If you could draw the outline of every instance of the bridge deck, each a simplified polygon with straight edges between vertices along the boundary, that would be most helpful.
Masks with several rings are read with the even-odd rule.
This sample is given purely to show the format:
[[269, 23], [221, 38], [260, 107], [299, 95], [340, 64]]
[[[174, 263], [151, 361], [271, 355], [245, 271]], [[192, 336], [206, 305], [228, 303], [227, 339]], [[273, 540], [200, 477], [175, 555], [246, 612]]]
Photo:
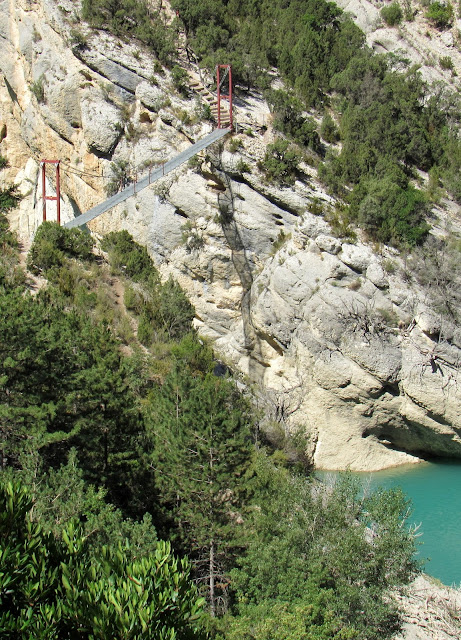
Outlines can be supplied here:
[[124, 189], [86, 212], [63, 225], [63, 227], [70, 228], [82, 226], [93, 219], [136, 194], [151, 184], [178, 167], [199, 152], [222, 138], [231, 131], [229, 127], [225, 129], [216, 129], [212, 132], [167, 162], [162, 166]]

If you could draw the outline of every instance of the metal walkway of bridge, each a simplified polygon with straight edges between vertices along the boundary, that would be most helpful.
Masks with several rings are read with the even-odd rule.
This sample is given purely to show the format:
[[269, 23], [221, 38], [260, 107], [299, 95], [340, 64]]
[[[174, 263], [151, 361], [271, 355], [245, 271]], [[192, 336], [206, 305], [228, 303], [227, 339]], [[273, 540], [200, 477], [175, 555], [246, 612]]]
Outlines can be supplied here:
[[66, 228], [70, 228], [82, 226], [113, 207], [123, 202], [175, 169], [191, 158], [196, 154], [222, 138], [232, 130], [229, 128], [222, 129], [218, 128], [167, 162], [159, 168], [124, 189], [86, 212], [63, 225]]

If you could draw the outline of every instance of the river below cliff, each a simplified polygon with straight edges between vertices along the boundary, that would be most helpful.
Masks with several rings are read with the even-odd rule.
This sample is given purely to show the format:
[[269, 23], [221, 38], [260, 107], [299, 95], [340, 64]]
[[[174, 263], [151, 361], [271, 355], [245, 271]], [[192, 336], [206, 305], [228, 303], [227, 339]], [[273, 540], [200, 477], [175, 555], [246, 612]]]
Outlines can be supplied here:
[[[421, 523], [419, 539], [420, 543], [418, 556], [424, 561], [424, 570], [447, 585], [459, 585], [461, 581], [461, 494], [460, 486], [461, 474], [461, 462], [446, 462], [429, 462], [418, 465], [407, 465], [370, 474], [360, 473], [353, 474], [361, 477], [365, 486], [372, 488], [380, 486], [387, 488], [400, 487], [412, 501], [413, 512], [409, 519], [410, 524]], [[333, 472], [316, 472], [319, 477], [331, 476]]]

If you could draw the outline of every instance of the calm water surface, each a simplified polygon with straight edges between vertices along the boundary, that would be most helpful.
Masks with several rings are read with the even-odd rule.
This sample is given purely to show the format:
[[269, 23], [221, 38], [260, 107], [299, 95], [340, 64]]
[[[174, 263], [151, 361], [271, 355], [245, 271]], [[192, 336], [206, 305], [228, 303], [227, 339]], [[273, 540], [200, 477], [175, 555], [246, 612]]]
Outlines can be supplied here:
[[[358, 474], [365, 483], [370, 483], [371, 487], [382, 486], [386, 488], [401, 487], [413, 503], [413, 512], [409, 519], [410, 523], [421, 524], [420, 530], [422, 534], [419, 539], [423, 544], [419, 546], [419, 557], [425, 561], [425, 571], [448, 585], [461, 584], [461, 462], [433, 462], [416, 465], [409, 465], [370, 474]], [[327, 471], [320, 475], [329, 475]]]

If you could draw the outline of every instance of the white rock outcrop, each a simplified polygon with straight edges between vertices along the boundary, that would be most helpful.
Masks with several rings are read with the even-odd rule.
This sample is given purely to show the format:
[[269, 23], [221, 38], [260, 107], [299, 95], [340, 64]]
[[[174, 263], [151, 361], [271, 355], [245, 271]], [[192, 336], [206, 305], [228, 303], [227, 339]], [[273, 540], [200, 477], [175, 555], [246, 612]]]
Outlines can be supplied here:
[[[236, 106], [236, 119], [256, 127], [262, 119], [265, 127], [259, 134], [238, 134], [241, 144], [237, 154], [218, 146], [204, 151], [193, 167], [186, 165], [90, 223], [96, 233], [125, 228], [146, 246], [165, 276], [172, 274], [186, 290], [196, 309], [196, 326], [234, 370], [246, 375], [260, 389], [269, 416], [287, 430], [300, 429], [308, 435], [309, 453], [320, 468], [370, 470], [419, 460], [420, 455], [461, 456], [461, 396], [458, 382], [461, 348], [460, 332], [433, 308], [430, 291], [417, 282], [395, 252], [382, 248], [380, 256], [364, 241], [353, 242], [336, 237], [321, 211], [333, 204], [311, 170], [290, 189], [266, 184], [256, 166], [273, 137], [267, 106], [256, 94], [242, 107]], [[105, 199], [106, 186], [117, 167], [125, 167], [130, 178], [168, 160], [211, 129], [196, 117], [198, 96], [188, 101], [175, 95], [167, 75], [150, 82], [154, 60], [127, 42], [122, 46], [107, 34], [93, 34], [83, 26], [87, 48], [69, 47], [72, 16], [77, 6], [71, 1], [43, 0], [32, 4], [19, 0], [0, 2], [0, 131], [5, 125], [7, 134], [0, 147], [11, 166], [1, 173], [4, 181], [17, 181], [25, 198], [10, 220], [20, 234], [31, 236], [41, 219], [40, 159], [59, 158], [63, 161], [63, 208], [65, 219]], [[347, 7], [366, 18], [368, 38], [377, 34], [371, 27], [378, 11], [363, 0]], [[53, 190], [53, 174], [49, 173], [47, 189]]]

